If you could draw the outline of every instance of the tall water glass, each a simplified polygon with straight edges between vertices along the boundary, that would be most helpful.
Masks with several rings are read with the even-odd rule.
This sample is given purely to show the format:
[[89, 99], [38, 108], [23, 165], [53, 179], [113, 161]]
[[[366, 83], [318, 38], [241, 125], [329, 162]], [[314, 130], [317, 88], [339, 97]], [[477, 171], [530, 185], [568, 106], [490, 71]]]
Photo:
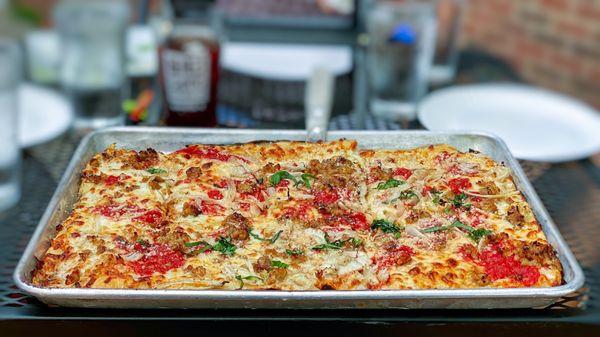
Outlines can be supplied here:
[[429, 75], [429, 81], [432, 86], [444, 85], [453, 81], [456, 74], [456, 70], [458, 62], [458, 41], [463, 14], [467, 0], [439, 0], [437, 6], [437, 35], [433, 66]]
[[125, 54], [124, 50], [126, 29], [130, 14], [127, 2], [118, 0], [63, 0], [55, 7], [54, 18], [59, 31], [62, 52], [61, 85], [70, 100], [76, 115], [74, 128], [99, 128], [123, 123], [123, 115], [121, 111], [121, 103], [125, 93]]
[[0, 212], [16, 204], [20, 197], [20, 166], [21, 158], [17, 132], [18, 104], [18, 87], [21, 77], [20, 53], [17, 44], [13, 41], [0, 39]]
[[376, 1], [367, 15], [366, 24], [369, 42], [367, 48], [367, 69], [370, 95], [369, 104], [370, 111], [375, 115], [395, 120], [410, 120], [415, 119], [417, 105], [427, 89], [427, 78], [432, 63], [435, 38], [436, 21], [435, 16], [435, 3], [431, 1]]

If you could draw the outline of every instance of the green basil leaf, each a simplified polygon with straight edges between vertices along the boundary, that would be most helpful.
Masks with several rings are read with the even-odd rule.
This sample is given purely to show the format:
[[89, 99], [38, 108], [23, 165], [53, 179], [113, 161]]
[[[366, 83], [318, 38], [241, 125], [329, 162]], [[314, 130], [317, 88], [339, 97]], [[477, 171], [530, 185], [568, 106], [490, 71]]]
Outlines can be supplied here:
[[401, 199], [408, 199], [414, 197], [418, 198], [418, 195], [414, 192], [411, 190], [406, 190], [401, 192], [398, 198]]
[[244, 280], [258, 280], [263, 281], [261, 277], [250, 275], [246, 276], [236, 275], [235, 278], [236, 279], [240, 282], [240, 286], [239, 289], [242, 289], [244, 285]]
[[150, 168], [146, 171], [152, 174], [160, 174], [167, 173], [167, 171], [163, 169], [159, 168]]
[[387, 180], [386, 182], [382, 182], [378, 184], [376, 188], [379, 190], [382, 190], [397, 187], [404, 183], [404, 181], [397, 180], [392, 178], [392, 179]]
[[349, 239], [351, 244], [352, 244], [353, 247], [358, 247], [362, 245], [363, 243], [364, 242], [360, 239], [356, 238], [352, 238], [350, 239]]
[[384, 233], [398, 233], [403, 229], [394, 223], [383, 219], [376, 219], [378, 220], [374, 220], [370, 227], [373, 230], [379, 229]]
[[284, 268], [284, 269], [289, 267], [289, 265], [283, 262], [276, 260], [271, 260], [271, 266], [273, 267], [280, 268]]
[[330, 249], [337, 250], [341, 249], [341, 243], [340, 245], [336, 244], [337, 242], [337, 241], [333, 243], [328, 243], [317, 245], [310, 248], [313, 250], [323, 250]]
[[269, 240], [270, 244], [271, 244], [275, 243], [279, 238], [281, 234], [283, 231], [284, 230], [280, 230]]
[[325, 243], [311, 247], [312, 250], [327, 250], [325, 249], [339, 250], [343, 247], [345, 243], [350, 243], [353, 247], [357, 247], [361, 245], [363, 241], [357, 238], [350, 238], [346, 240], [339, 240], [333, 241], [333, 242], [329, 240], [329, 236], [325, 233]]
[[301, 180], [307, 188], [310, 188], [311, 186], [310, 179], [316, 179], [316, 177], [314, 175], [306, 173], [303, 173], [300, 178]]
[[271, 244], [275, 243], [279, 238], [283, 230], [278, 231], [272, 238], [268, 239], [262, 237], [257, 234], [253, 233], [251, 229], [248, 232], [249, 235], [254, 238], [260, 241], [267, 241]]
[[217, 242], [216, 244], [212, 246], [212, 249], [221, 253], [225, 255], [230, 256], [234, 255], [237, 248], [234, 244], [231, 243], [231, 239], [227, 238], [221, 237]]
[[311, 249], [314, 250], [320, 250], [331, 249], [338, 250], [342, 248], [343, 242], [340, 240], [336, 240], [335, 242], [331, 242], [327, 233], [326, 233], [324, 237], [326, 243], [318, 245], [312, 247]]
[[436, 226], [432, 227], [421, 230], [422, 233], [431, 233], [439, 231], [447, 230], [448, 229], [452, 227], [450, 226]]
[[442, 201], [441, 196], [442, 192], [434, 189], [432, 189], [428, 192], [433, 196], [432, 201], [433, 203], [437, 205], [440, 205]]
[[476, 229], [463, 223], [457, 220], [451, 224], [451, 226], [467, 230], [469, 232], [471, 232], [475, 230]]
[[139, 244], [144, 247], [149, 247], [150, 245], [148, 241], [147, 240], [139, 239], [140, 240], [135, 241]]
[[191, 253], [202, 253], [213, 248], [214, 247], [207, 242], [205, 241], [198, 241], [196, 242], [190, 242], [184, 243], [184, 246], [189, 248], [196, 247], [202, 245], [202, 247], [198, 249], [193, 250]]
[[464, 202], [467, 200], [467, 196], [465, 193], [461, 193], [461, 194], [456, 195], [452, 201], [451, 201], [454, 206], [458, 208], [459, 207], [463, 207], [467, 208], [467, 209], [471, 207], [471, 203]]
[[303, 255], [304, 253], [304, 251], [300, 249], [295, 249], [289, 250], [291, 249], [286, 249], [286, 254], [287, 254], [291, 256], [296, 256]]
[[447, 226], [437, 226], [428, 228], [420, 231], [426, 233], [430, 233], [449, 229], [454, 227], [462, 229], [468, 232], [467, 236], [473, 240], [473, 241], [478, 242], [485, 236], [492, 234], [493, 232], [489, 230], [482, 228], [476, 229], [457, 220], [451, 224]]
[[470, 238], [477, 243], [484, 237], [493, 233], [492, 231], [482, 228], [480, 228], [473, 231], [468, 234], [469, 238]]
[[279, 171], [271, 175], [270, 179], [269, 179], [272, 186], [274, 186], [278, 185], [281, 181], [281, 180], [286, 179], [292, 180], [293, 182], [297, 181], [295, 177], [287, 171]]
[[266, 239], [261, 237], [257, 234], [253, 233], [251, 229], [248, 232], [249, 235], [254, 238], [260, 241], [269, 241]]

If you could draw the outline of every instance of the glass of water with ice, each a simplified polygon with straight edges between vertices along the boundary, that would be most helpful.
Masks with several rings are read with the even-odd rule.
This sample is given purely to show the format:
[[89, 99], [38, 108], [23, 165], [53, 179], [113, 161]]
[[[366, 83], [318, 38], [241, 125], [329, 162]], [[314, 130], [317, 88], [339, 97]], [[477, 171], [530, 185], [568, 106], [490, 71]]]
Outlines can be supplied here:
[[367, 57], [367, 66], [369, 89], [369, 109], [375, 115], [394, 120], [412, 120], [416, 118], [417, 104], [426, 92], [429, 72], [432, 64], [434, 51], [436, 31], [435, 1], [376, 1], [367, 15], [366, 26], [368, 36]]
[[17, 134], [18, 87], [21, 77], [20, 54], [17, 43], [13, 41], [0, 39], [0, 211], [7, 209], [16, 204], [20, 197], [20, 167], [21, 157]]
[[70, 100], [76, 115], [74, 125], [76, 129], [93, 129], [122, 124], [124, 120], [121, 111], [121, 101], [124, 96], [125, 80], [125, 59], [124, 55], [125, 33], [130, 14], [127, 2], [118, 0], [63, 0], [55, 7], [54, 18], [60, 34], [60, 42], [62, 51], [61, 84], [64, 91]]

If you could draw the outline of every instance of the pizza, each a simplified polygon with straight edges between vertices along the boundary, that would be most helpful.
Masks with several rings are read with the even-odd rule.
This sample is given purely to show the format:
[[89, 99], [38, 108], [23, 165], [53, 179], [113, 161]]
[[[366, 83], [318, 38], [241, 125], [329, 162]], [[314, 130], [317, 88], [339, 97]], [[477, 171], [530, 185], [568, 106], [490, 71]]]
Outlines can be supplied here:
[[476, 151], [462, 152], [443, 144], [405, 150], [361, 149], [352, 139], [327, 142], [260, 142], [232, 145], [190, 145], [176, 151], [163, 153], [150, 149], [139, 151], [111, 146], [91, 159], [82, 172], [78, 198], [68, 218], [56, 228], [56, 234], [32, 274], [34, 286], [54, 288], [321, 290], [497, 288], [520, 287], [548, 287], [562, 284], [562, 267], [526, 200], [517, 188], [507, 167]]

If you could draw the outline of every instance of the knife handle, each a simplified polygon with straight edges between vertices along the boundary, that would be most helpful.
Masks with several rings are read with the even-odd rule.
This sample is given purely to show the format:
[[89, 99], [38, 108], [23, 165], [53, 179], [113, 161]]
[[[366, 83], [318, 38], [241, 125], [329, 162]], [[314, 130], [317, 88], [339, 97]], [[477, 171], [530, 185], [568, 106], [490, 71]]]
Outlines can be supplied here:
[[323, 67], [316, 67], [313, 72], [306, 86], [305, 95], [305, 120], [307, 135], [307, 140], [313, 142], [321, 140], [326, 140], [328, 125], [332, 107], [332, 101], [334, 90], [334, 76], [329, 70]]

